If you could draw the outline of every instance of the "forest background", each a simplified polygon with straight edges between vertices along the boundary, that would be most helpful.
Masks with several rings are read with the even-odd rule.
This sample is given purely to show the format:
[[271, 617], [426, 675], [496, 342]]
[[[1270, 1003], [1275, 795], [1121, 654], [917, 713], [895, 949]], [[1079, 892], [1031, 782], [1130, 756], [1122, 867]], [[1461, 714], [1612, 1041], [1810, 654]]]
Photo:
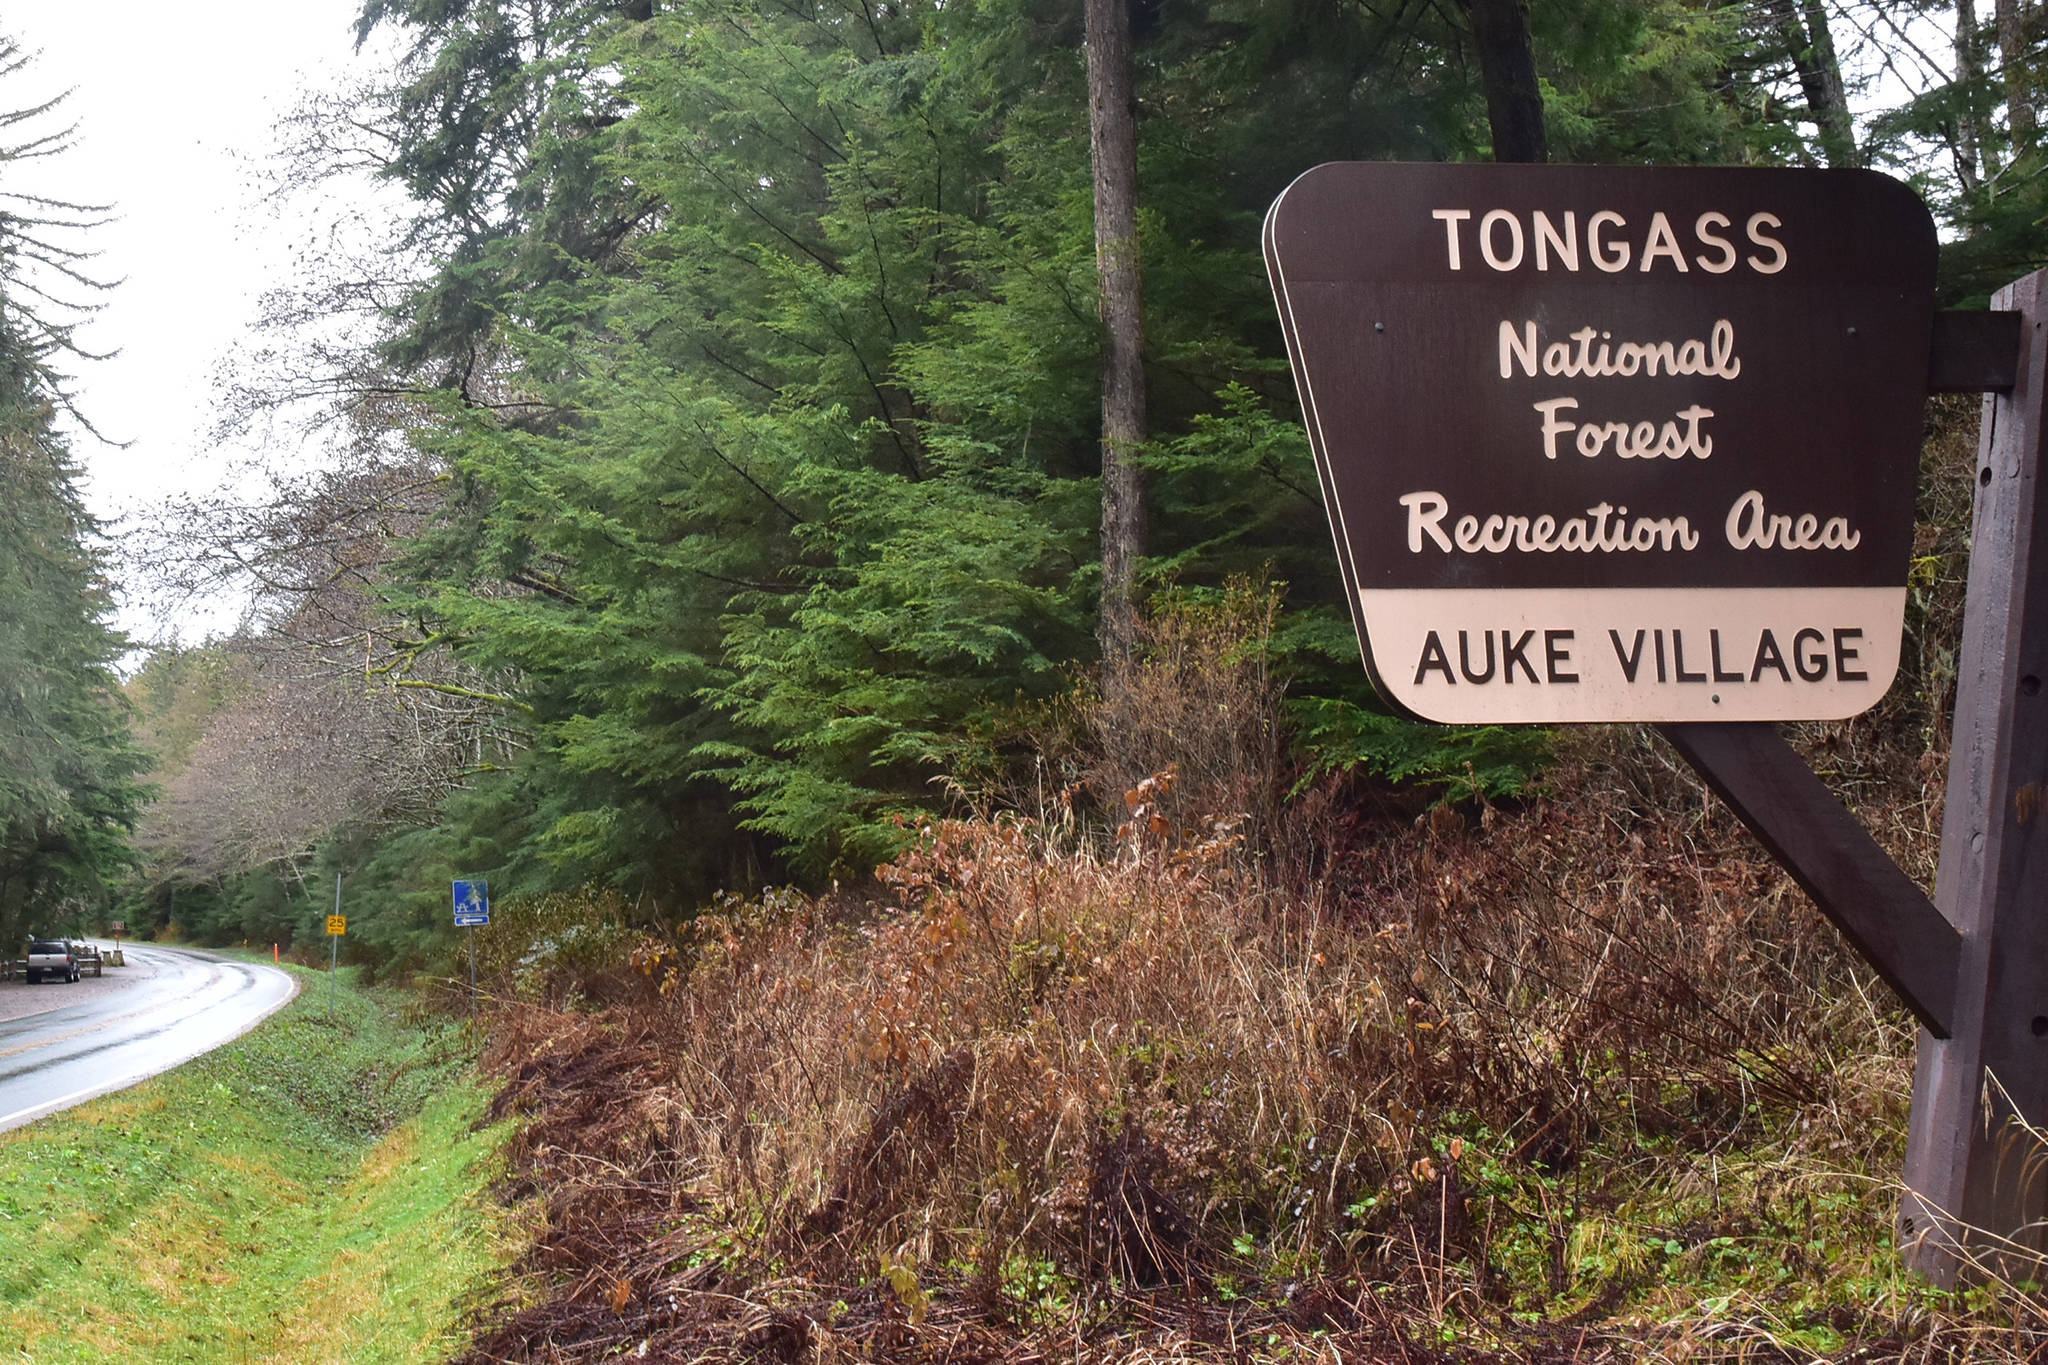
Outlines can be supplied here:
[[[269, 344], [227, 397], [230, 418], [258, 427], [317, 407], [331, 457], [320, 468], [277, 468], [266, 491], [194, 497], [167, 509], [146, 551], [164, 592], [240, 592], [254, 605], [233, 637], [153, 650], [125, 690], [156, 768], [149, 802], [116, 717], [85, 707], [105, 736], [47, 752], [95, 755], [105, 781], [49, 777], [102, 848], [20, 797], [26, 851], [0, 897], [57, 896], [81, 922], [117, 917], [208, 941], [311, 942], [342, 872], [359, 959], [409, 969], [445, 959], [450, 876], [488, 877], [500, 902], [603, 887], [621, 920], [670, 931], [724, 890], [858, 877], [903, 849], [928, 813], [1069, 804], [1107, 828], [1121, 821], [1140, 757], [1103, 769], [1085, 732], [1125, 661], [1190, 619], [1233, 621], [1284, 694], [1261, 740], [1281, 796], [1348, 776], [1367, 803], [1516, 794], [1543, 768], [1545, 735], [1414, 726], [1386, 715], [1361, 675], [1256, 240], [1263, 209], [1295, 174], [1326, 159], [1485, 159], [1534, 106], [1538, 155], [1587, 163], [1876, 165], [1912, 180], [1944, 224], [1942, 302], [1969, 306], [2048, 256], [2038, 115], [2043, 17], [2034, 4], [1557, 0], [1542, 4], [1148, 0], [1127, 7], [1142, 330], [1136, 434], [1105, 435], [1107, 344], [1082, 3], [436, 3], [372, 0], [359, 31], [399, 35], [399, 65], [302, 107], [289, 126], [302, 184], [371, 167], [409, 192], [415, 216], [369, 259], [328, 256], [270, 306]], [[1142, 484], [1139, 521], [1118, 523], [1105, 580], [1105, 476], [1122, 451]], [[83, 677], [103, 686], [117, 643], [94, 633], [105, 599], [75, 607]], [[1516, 16], [1530, 70], [1519, 76], [1482, 37], [1494, 12]], [[45, 479], [73, 522], [57, 538], [92, 559], [62, 468]], [[1126, 591], [1150, 611], [1149, 641], [1107, 623]]]
[[[502, 1110], [521, 1112], [505, 1189], [539, 1208], [505, 1299], [476, 1317], [475, 1360], [731, 1357], [1474, 1359], [1688, 1358], [2025, 1359], [2048, 1343], [2038, 1290], [1993, 1278], [1948, 1297], [1901, 1273], [1892, 1221], [1913, 1047], [1912, 1023], [1699, 787], [1639, 729], [1444, 730], [1392, 718], [1364, 682], [1256, 243], [1265, 206], [1302, 169], [1333, 158], [1875, 166], [1911, 180], [1942, 223], [1941, 303], [1967, 307], [2048, 258], [2042, 6], [2029, 0], [1137, 0], [368, 0], [359, 27], [402, 55], [291, 119], [293, 189], [371, 169], [411, 197], [407, 228], [365, 256], [317, 243], [221, 406], [255, 435], [315, 413], [325, 461], [173, 506], [121, 548], [168, 600], [250, 602], [238, 633], [149, 651], [124, 683], [108, 618], [110, 547], [78, 503], [66, 374], [85, 362], [65, 321], [99, 293], [84, 252], [95, 210], [16, 197], [0, 223], [0, 438], [12, 495], [0, 515], [0, 930], [102, 927], [314, 951], [340, 875], [353, 961], [375, 972], [453, 975], [450, 877], [489, 878], [497, 917], [478, 943]], [[1930, 402], [1904, 667], [1880, 709], [1793, 738], [1911, 875], [1931, 879], [1972, 489], [1973, 405]], [[0, 118], [9, 159], [57, 153], [29, 107]]]

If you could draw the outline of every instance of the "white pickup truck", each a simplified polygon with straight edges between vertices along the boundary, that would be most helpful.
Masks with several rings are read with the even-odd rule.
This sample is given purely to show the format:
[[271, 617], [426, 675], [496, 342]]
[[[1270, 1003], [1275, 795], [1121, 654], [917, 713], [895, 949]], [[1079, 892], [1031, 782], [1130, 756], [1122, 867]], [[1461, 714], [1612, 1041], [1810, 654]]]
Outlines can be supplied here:
[[67, 942], [56, 940], [31, 940], [25, 966], [26, 981], [32, 985], [47, 977], [76, 983], [80, 978], [78, 959]]

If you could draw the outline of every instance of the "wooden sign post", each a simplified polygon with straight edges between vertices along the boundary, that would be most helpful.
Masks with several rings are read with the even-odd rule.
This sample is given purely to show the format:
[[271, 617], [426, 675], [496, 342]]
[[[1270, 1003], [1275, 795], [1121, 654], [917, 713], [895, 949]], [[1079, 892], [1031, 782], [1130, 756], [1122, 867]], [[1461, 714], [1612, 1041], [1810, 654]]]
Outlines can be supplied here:
[[[1274, 204], [1265, 250], [1368, 669], [1388, 702], [1427, 720], [1496, 722], [1653, 721], [1922, 1022], [1899, 1242], [1910, 1265], [1946, 1285], [1974, 1264], [2038, 1280], [2048, 1237], [2048, 676], [2048, 271], [2009, 287], [1988, 314], [1932, 312], [1932, 222], [1904, 188], [1870, 173], [1560, 167], [1328, 165], [1305, 174]], [[1853, 716], [1881, 697], [1896, 671], [1917, 472], [1921, 393], [1987, 391], [1957, 707], [1936, 904], [1892, 861], [1768, 722]]]
[[2048, 270], [2006, 287], [1993, 307], [2018, 316], [2011, 384], [1985, 402], [1980, 441], [1972, 543], [1936, 900], [1961, 937], [1951, 1029], [1920, 1039], [1905, 1177], [1910, 1194], [1900, 1215], [1901, 1241], [1912, 1264], [1947, 1284], [1977, 1256], [2014, 1278], [2041, 1279], [2044, 1221], [2048, 1215], [2048, 1013], [2048, 694], [2048, 480], [2043, 477], [2044, 432], [2048, 432]]

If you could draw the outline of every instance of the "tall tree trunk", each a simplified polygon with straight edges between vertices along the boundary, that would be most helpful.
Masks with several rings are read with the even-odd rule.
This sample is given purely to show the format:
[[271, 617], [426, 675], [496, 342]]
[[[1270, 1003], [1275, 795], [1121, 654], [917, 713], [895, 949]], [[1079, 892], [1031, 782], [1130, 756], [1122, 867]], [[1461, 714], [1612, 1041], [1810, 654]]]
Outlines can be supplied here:
[[1995, 0], [1994, 14], [2009, 115], [2009, 123], [2015, 155], [2036, 128], [2037, 112], [2030, 79], [2030, 63], [2036, 54], [2030, 53], [2026, 40], [2027, 5], [2024, 0]]
[[1086, 0], [1086, 33], [1100, 317], [1102, 326], [1101, 553], [1103, 579], [1099, 635], [1105, 659], [1113, 669], [1130, 659], [1136, 639], [1135, 567], [1145, 548], [1146, 526], [1143, 473], [1134, 458], [1147, 439], [1140, 253], [1136, 217], [1137, 158], [1128, 0]]
[[1955, 78], [1959, 93], [1956, 117], [1956, 160], [1958, 179], [1965, 192], [1975, 192], [1982, 183], [1980, 151], [1981, 131], [1976, 105], [1982, 76], [1982, 56], [1974, 0], [1955, 0], [1955, 43], [1956, 63]]
[[1854, 167], [1860, 160], [1840, 67], [1822, 0], [1767, 0], [1765, 7], [1792, 62], [1805, 98], [1809, 117], [1817, 125], [1823, 158], [1830, 167]]
[[1459, 0], [1471, 21], [1496, 162], [1540, 163], [1547, 162], [1547, 144], [1540, 86], [1536, 75], [1527, 13], [1523, 0]]

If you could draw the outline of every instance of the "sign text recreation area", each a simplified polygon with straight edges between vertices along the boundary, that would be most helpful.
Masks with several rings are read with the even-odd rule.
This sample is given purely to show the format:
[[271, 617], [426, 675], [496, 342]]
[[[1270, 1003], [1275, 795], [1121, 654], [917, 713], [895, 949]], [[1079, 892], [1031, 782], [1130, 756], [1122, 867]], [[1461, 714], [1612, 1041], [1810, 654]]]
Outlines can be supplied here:
[[1903, 621], [1932, 316], [1935, 234], [1925, 207], [1899, 183], [1863, 172], [1338, 163], [1308, 171], [1272, 207], [1265, 248], [1368, 664], [1383, 695], [1419, 717], [1458, 723], [1846, 718], [1876, 702], [1895, 676]]

